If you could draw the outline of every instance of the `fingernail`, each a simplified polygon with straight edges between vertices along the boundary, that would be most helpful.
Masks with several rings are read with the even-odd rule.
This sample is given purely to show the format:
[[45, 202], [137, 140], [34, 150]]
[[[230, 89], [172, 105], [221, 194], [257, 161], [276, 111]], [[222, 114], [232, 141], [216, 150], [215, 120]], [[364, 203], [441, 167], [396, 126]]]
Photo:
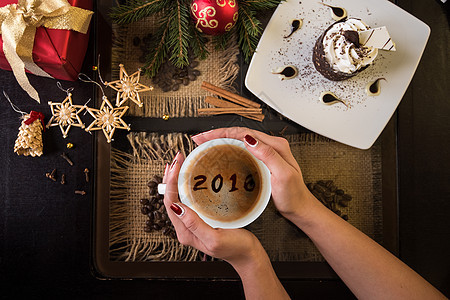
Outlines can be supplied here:
[[177, 163], [177, 159], [175, 158], [171, 164], [169, 168], [169, 172], [171, 172]]
[[170, 207], [173, 212], [178, 216], [180, 217], [184, 215], [185, 211], [181, 206], [176, 203], [172, 203]]
[[166, 163], [164, 172], [164, 176], [168, 175], [167, 174], [167, 172], [169, 168], [169, 165], [170, 164]]
[[254, 138], [251, 136], [247, 134], [248, 135], [245, 135], [244, 139], [247, 144], [252, 147], [255, 147], [258, 143], [258, 141]]
[[171, 164], [169, 168], [169, 172], [171, 172], [177, 163], [177, 160], [179, 153], [180, 155], [180, 151], [178, 151], [175, 156], [174, 159]]

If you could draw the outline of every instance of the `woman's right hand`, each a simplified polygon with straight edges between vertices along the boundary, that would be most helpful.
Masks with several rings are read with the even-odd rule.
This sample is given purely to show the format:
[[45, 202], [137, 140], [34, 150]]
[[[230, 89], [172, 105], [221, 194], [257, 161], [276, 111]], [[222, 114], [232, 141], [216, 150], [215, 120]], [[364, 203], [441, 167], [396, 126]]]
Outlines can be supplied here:
[[289, 219], [294, 216], [302, 216], [306, 214], [311, 204], [317, 201], [308, 190], [303, 179], [300, 167], [291, 153], [288, 141], [283, 138], [268, 135], [262, 132], [240, 127], [233, 127], [231, 128], [223, 128], [205, 132], [192, 137], [193, 140], [199, 145], [207, 141], [219, 138], [231, 138], [240, 140], [245, 142], [247, 149], [256, 157], [266, 164], [271, 173], [272, 196], [276, 207], [282, 215]]

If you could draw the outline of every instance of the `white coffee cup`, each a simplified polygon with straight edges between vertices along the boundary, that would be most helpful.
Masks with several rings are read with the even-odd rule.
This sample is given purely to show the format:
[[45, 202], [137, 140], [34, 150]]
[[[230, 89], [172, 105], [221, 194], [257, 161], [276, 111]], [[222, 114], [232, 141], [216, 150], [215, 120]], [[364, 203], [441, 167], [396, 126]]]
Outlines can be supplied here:
[[[186, 158], [180, 170], [178, 178], [178, 191], [181, 202], [195, 211], [199, 216], [203, 220], [212, 227], [217, 228], [239, 228], [244, 227], [256, 220], [262, 213], [268, 204], [271, 194], [270, 172], [266, 165], [247, 150], [244, 142], [234, 139], [224, 138], [220, 138], [203, 143], [193, 150]], [[191, 186], [188, 182], [191, 175], [188, 171], [192, 166], [205, 152], [208, 149], [221, 145], [233, 145], [241, 148], [248, 153], [254, 163], [260, 176], [260, 191], [255, 203], [249, 211], [240, 218], [229, 221], [225, 221], [217, 220], [207, 216], [197, 209], [190, 198], [191, 194], [189, 190]], [[160, 194], [164, 194], [165, 190], [165, 185], [161, 184], [157, 187]]]

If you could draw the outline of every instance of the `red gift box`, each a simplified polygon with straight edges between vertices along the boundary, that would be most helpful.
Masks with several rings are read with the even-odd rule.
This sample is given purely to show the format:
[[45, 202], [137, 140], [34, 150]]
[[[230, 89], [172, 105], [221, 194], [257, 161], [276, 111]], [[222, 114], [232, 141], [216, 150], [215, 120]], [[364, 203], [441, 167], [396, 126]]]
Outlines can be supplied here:
[[[89, 31], [85, 34], [71, 30], [51, 29], [43, 27], [39, 27], [36, 31], [32, 55], [34, 63], [55, 78], [63, 80], [69, 80], [73, 81], [77, 80], [87, 49], [89, 38]], [[71, 5], [88, 10], [92, 10], [92, 0], [67, 0]], [[3, 41], [0, 34], [0, 69], [11, 70], [10, 64], [7, 61], [3, 51]], [[0, 0], [0, 7], [19, 2], [16, 0]]]

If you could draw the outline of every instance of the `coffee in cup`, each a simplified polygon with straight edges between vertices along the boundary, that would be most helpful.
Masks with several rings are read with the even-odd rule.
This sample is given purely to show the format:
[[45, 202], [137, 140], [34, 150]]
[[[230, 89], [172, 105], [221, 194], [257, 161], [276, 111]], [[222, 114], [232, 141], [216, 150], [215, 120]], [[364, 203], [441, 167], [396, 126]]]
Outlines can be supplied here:
[[270, 197], [270, 173], [266, 166], [249, 152], [242, 141], [231, 139], [216, 139], [202, 144], [189, 154], [181, 168], [178, 180], [178, 188], [181, 201], [195, 211], [205, 222], [214, 227], [229, 228], [236, 228], [246, 226], [257, 218], [265, 208]]

